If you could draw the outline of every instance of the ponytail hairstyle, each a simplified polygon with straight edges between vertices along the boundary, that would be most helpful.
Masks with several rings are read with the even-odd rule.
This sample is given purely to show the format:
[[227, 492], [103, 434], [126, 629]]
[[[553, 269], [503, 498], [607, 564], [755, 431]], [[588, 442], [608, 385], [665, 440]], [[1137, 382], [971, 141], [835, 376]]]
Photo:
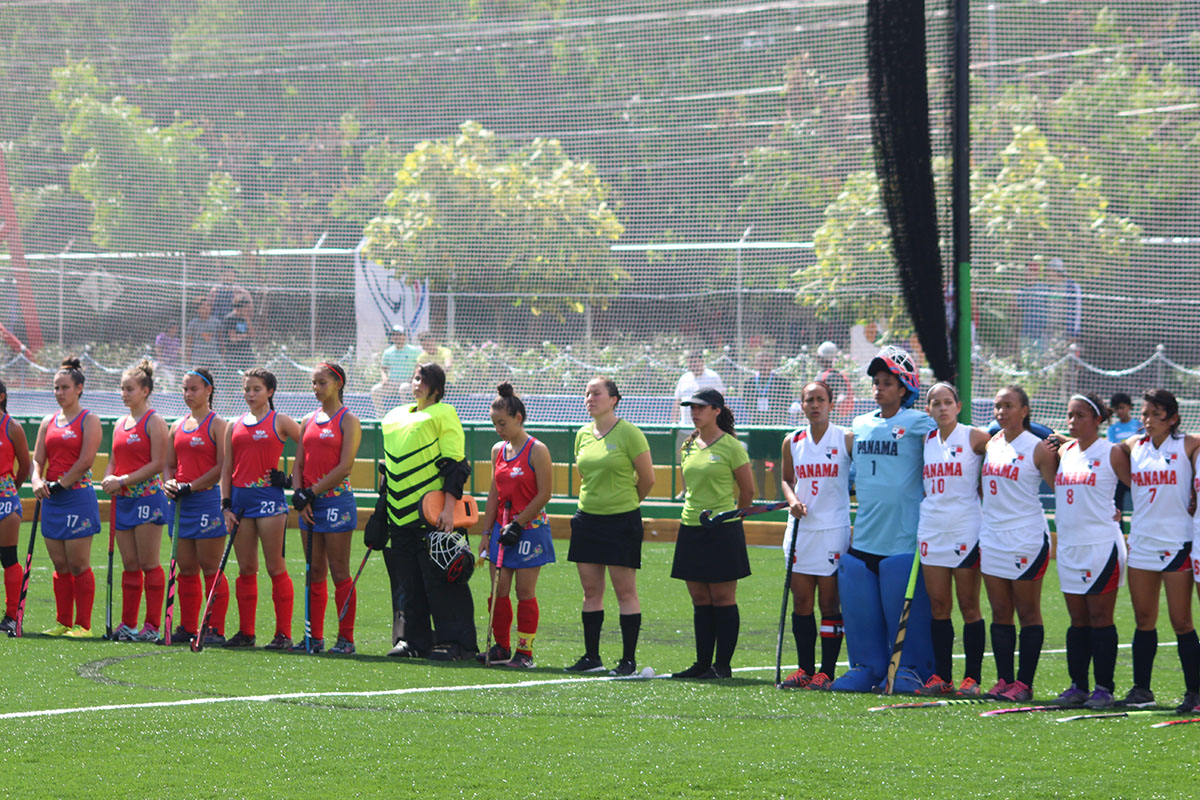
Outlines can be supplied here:
[[1112, 411], [1099, 396], [1093, 392], [1086, 393], [1077, 393], [1070, 396], [1068, 400], [1079, 399], [1084, 400], [1092, 409], [1095, 413], [1100, 423], [1108, 422], [1112, 415]]
[[444, 397], [446, 378], [443, 368], [435, 363], [427, 363], [417, 365], [417, 370], [420, 374], [423, 382], [428, 388], [435, 403], [441, 401]]
[[612, 378], [605, 376], [596, 376], [590, 380], [599, 380], [605, 385], [606, 391], [610, 397], [612, 397], [617, 401], [614, 405], [614, 411], [620, 401], [621, 395], [615, 382]]
[[1012, 392], [1017, 395], [1021, 405], [1027, 412], [1022, 420], [1024, 429], [1028, 430], [1031, 429], [1031, 410], [1029, 397], [1024, 388], [1015, 384], [1004, 387], [1004, 391]]
[[277, 380], [274, 374], [264, 368], [257, 367], [245, 371], [244, 376], [245, 379], [255, 378], [261, 380], [269, 393], [268, 398], [270, 409], [274, 411], [273, 399], [273, 395], [277, 387]]
[[80, 359], [74, 356], [68, 356], [62, 360], [60, 367], [56, 374], [65, 373], [72, 381], [75, 386], [80, 387], [80, 395], [82, 395], [82, 388], [85, 382], [85, 378]]
[[338, 382], [338, 395], [339, 401], [344, 401], [344, 390], [346, 382], [346, 373], [345, 369], [335, 362], [326, 361], [318, 364], [318, 369], [326, 369]]
[[513, 418], [519, 416], [523, 426], [527, 418], [524, 402], [515, 394], [512, 384], [506, 381], [500, 384], [497, 388], [498, 395], [493, 401], [490, 408], [494, 411], [502, 411]]
[[[734, 424], [734, 417], [731, 410], [726, 405], [722, 404], [719, 408], [716, 420], [717, 427], [725, 433], [736, 437], [736, 432]], [[693, 443], [699, 435], [699, 429], [695, 429], [685, 440], [680, 450], [686, 455], [689, 454]]]
[[[1181, 424], [1178, 402], [1174, 394], [1167, 390], [1160, 388], [1152, 388], [1145, 391], [1142, 397], [1144, 401], [1162, 410], [1168, 420], [1174, 415], [1175, 420], [1170, 429], [1170, 435], [1174, 437], [1178, 436], [1178, 430]], [[1118, 403], [1117, 395], [1113, 395], [1113, 405]], [[3, 386], [0, 382], [0, 392]], [[0, 409], [3, 409], [3, 404], [0, 404]]]
[[153, 392], [154, 386], [153, 376], [154, 370], [152, 362], [144, 357], [141, 361], [125, 370], [122, 377], [133, 377], [140, 385], [148, 390], [148, 394]]
[[0, 380], [0, 405], [0, 413], [7, 414], [7, 387], [3, 380]]
[[193, 375], [202, 379], [208, 388], [208, 402], [211, 410], [215, 397], [215, 388], [213, 375], [207, 368], [199, 367], [193, 367], [184, 374], [187, 375]]

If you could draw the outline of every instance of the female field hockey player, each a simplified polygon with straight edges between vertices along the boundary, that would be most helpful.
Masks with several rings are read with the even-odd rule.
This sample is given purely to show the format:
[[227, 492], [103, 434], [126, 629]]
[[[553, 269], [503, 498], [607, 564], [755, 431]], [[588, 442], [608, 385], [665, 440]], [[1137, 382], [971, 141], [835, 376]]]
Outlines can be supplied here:
[[715, 514], [750, 505], [756, 493], [747, 452], [736, 436], [733, 415], [716, 389], [702, 389], [680, 404], [689, 407], [695, 429], [682, 445], [681, 458], [685, 498], [670, 577], [685, 581], [693, 606], [696, 658], [692, 666], [671, 676], [675, 678], [717, 679], [731, 677], [731, 660], [738, 640], [740, 621], [736, 598], [737, 580], [751, 575], [743, 525], [740, 518], [709, 527], [700, 525], [700, 512], [710, 510]]
[[[115, 422], [112, 438], [112, 451], [101, 486], [116, 505], [115, 516], [116, 539], [122, 562], [122, 621], [113, 634], [117, 641], [155, 642], [159, 637], [166, 581], [160, 558], [162, 531], [168, 508], [161, 477], [167, 449], [168, 427], [165, 421], [147, 405], [153, 389], [153, 366], [147, 359], [122, 374], [121, 399], [130, 412]], [[142, 629], [137, 629], [139, 607], [144, 590], [146, 601], [146, 613]]]
[[[1042, 480], [1053, 486], [1059, 460], [1053, 449], [1030, 431], [1030, 409], [1028, 395], [1019, 385], [1000, 389], [994, 401], [994, 416], [1001, 429], [987, 443], [982, 469], [982, 502], [983, 522], [980, 532], [981, 570], [992, 614], [990, 633], [997, 670], [997, 683], [986, 693], [991, 697], [1016, 702], [1029, 702], [1044, 638], [1041, 610], [1041, 590], [1050, 550], [1048, 527], [1038, 493]], [[1020, 664], [1014, 675], [1014, 659], [1018, 638], [1013, 619], [1014, 611], [1020, 623]]]
[[[206, 596], [213, 588], [213, 580], [219, 580], [213, 599], [208, 629], [203, 632], [203, 645], [222, 645], [225, 641], [225, 623], [229, 600], [228, 581], [218, 571], [224, 550], [226, 530], [222, 510], [220, 480], [225, 458], [226, 421], [213, 412], [214, 376], [208, 369], [197, 367], [186, 372], [182, 380], [183, 398], [190, 412], [173, 425], [167, 443], [164, 490], [179, 506], [177, 558], [180, 611], [179, 625], [172, 635], [172, 643], [185, 644], [198, 634], [199, 616]], [[205, 578], [202, 589], [201, 572]]]
[[1180, 434], [1179, 403], [1171, 392], [1155, 388], [1144, 393], [1141, 414], [1143, 432], [1119, 442], [1113, 458], [1118, 477], [1130, 487], [1133, 506], [1128, 559], [1128, 582], [1136, 623], [1132, 646], [1133, 684], [1121, 705], [1138, 707], [1155, 704], [1150, 682], [1157, 645], [1157, 625], [1161, 590], [1164, 586], [1169, 617], [1177, 639], [1177, 648], [1185, 685], [1185, 695], [1177, 710], [1185, 713], [1200, 705], [1200, 644], [1193, 624], [1191, 562], [1194, 555], [1193, 520], [1189, 512], [1196, 459], [1200, 452], [1200, 436]]
[[[541, 566], [556, 561], [550, 527], [544, 509], [552, 494], [552, 460], [547, 446], [525, 432], [526, 407], [506, 381], [498, 386], [498, 395], [491, 405], [491, 418], [500, 441], [492, 448], [493, 474], [483, 526], [488, 533], [487, 547], [489, 560], [493, 566], [497, 563], [500, 547], [504, 548], [501, 569], [495, 578], [496, 591], [488, 605], [496, 604], [492, 613], [494, 643], [490, 655], [490, 663], [505, 662], [516, 669], [533, 667], [532, 644], [538, 627], [539, 615], [536, 586]], [[517, 602], [517, 646], [512, 651], [510, 632], [513, 616], [510, 594], [515, 575]]]
[[[349, 655], [355, 653], [354, 628], [356, 604], [350, 593], [353, 583], [350, 569], [351, 533], [357, 529], [357, 507], [349, 479], [361, 440], [361, 426], [358, 418], [347, 409], [343, 402], [346, 373], [337, 363], [323, 362], [312, 371], [312, 388], [321, 408], [305, 417], [301, 425], [302, 434], [293, 467], [293, 503], [301, 517], [301, 547], [305, 547], [310, 530], [312, 534], [310, 585], [311, 652], [316, 653], [324, 648], [324, 620], [328, 602], [327, 572], [333, 577], [336, 608], [339, 612], [349, 599], [346, 615], [339, 621], [337, 642], [328, 652], [339, 655]], [[298, 641], [292, 650], [306, 652], [304, 641]]]
[[[1126, 559], [1126, 548], [1114, 502], [1118, 473], [1113, 467], [1123, 461], [1128, 470], [1128, 456], [1099, 434], [1099, 428], [1112, 414], [1096, 394], [1075, 394], [1068, 400], [1067, 417], [1069, 439], [1058, 448], [1059, 461], [1055, 481], [1057, 546], [1056, 557], [1057, 571], [1071, 621], [1067, 636], [1067, 661], [1071, 685], [1054, 700], [1059, 705], [1104, 708], [1112, 706], [1118, 637], [1113, 618], [1118, 589], [1123, 582]], [[1095, 686], [1089, 697], [1087, 692], [1089, 661], [1094, 669]]]
[[[254, 647], [257, 600], [258, 545], [260, 541], [266, 568], [271, 580], [276, 623], [274, 638], [264, 647], [271, 650], [286, 650], [292, 646], [291, 631], [294, 591], [283, 554], [288, 509], [283, 490], [289, 483], [278, 467], [286, 439], [299, 441], [300, 427], [292, 418], [274, 411], [273, 398], [277, 383], [274, 375], [262, 367], [246, 371], [243, 381], [243, 395], [249, 411], [227, 427], [224, 462], [221, 479], [222, 504], [227, 529], [232, 533], [237, 526], [234, 546], [239, 568], [235, 589], [239, 613], [239, 631], [225, 642], [225, 647]], [[242, 516], [239, 528], [237, 517]]]
[[577, 430], [574, 446], [575, 460], [580, 476], [578, 509], [572, 518], [568, 560], [576, 564], [584, 595], [582, 613], [585, 652], [567, 672], [597, 672], [603, 670], [599, 647], [604, 614], [605, 571], [617, 596], [623, 653], [613, 674], [627, 677], [636, 671], [636, 649], [642, 620], [636, 578], [641, 562], [643, 531], [640, 506], [654, 484], [654, 474], [648, 442], [638, 427], [616, 415], [621, 396], [613, 379], [595, 376], [585, 387], [585, 407], [593, 421]]
[[[920, 506], [918, 534], [920, 559], [931, 608], [931, 634], [936, 672], [916, 694], [975, 696], [981, 694], [981, 670], [985, 644], [985, 627], [980, 611], [979, 532], [982, 516], [979, 493], [981, 459], [990, 438], [985, 431], [957, 422], [962, 406], [955, 386], [941, 381], [930, 388], [926, 396], [927, 410], [938, 426], [926, 436], [924, 448], [924, 496]], [[954, 635], [951, 613], [956, 597], [963, 622], [964, 677], [956, 692], [952, 679], [952, 650]]]
[[101, 424], [96, 416], [81, 408], [80, 402], [85, 380], [78, 358], [66, 358], [54, 378], [54, 395], [61, 411], [47, 416], [41, 422], [36, 439], [31, 483], [35, 497], [42, 500], [42, 532], [47, 550], [54, 567], [53, 584], [57, 613], [57, 625], [43, 633], [50, 636], [92, 637], [91, 618], [95, 594], [95, 579], [90, 564], [92, 537], [100, 531], [98, 501], [92, 484], [91, 469], [102, 438]]
[[[912, 408], [919, 396], [919, 374], [911, 354], [892, 346], [883, 348], [868, 366], [878, 410], [858, 416], [853, 423], [855, 479], [858, 504], [851, 545], [840, 560], [838, 576], [850, 669], [831, 685], [834, 691], [868, 692], [886, 684], [890, 660], [915, 559], [922, 486], [921, 464], [924, 440], [935, 424], [927, 414]], [[892, 690], [897, 693], [914, 693], [934, 671], [929, 636], [929, 600], [918, 572], [901, 657]]]
[[24, 430], [7, 412], [7, 388], [0, 380], [0, 563], [3, 567], [6, 602], [4, 616], [0, 623], [0, 632], [16, 637], [16, 617], [23, 578], [23, 569], [18, 561], [17, 549], [22, 512], [22, 506], [18, 493], [20, 486], [29, 478], [31, 470], [31, 456]]
[[[786, 436], [782, 448], [782, 496], [789, 504], [790, 515], [783, 545], [784, 555], [792, 553], [793, 541], [798, 536], [791, 565], [792, 629], [797, 651], [798, 669], [781, 682], [780, 688], [828, 689], [832, 683], [843, 636], [836, 568], [850, 543], [849, 469], [853, 436], [848, 430], [830, 423], [834, 395], [829, 385], [817, 380], [803, 386], [800, 403], [809, 424]], [[814, 599], [820, 597], [822, 668], [816, 670], [814, 653], [818, 630], [814, 614]]]
[[[363, 534], [368, 548], [382, 549], [392, 588], [395, 644], [388, 656], [453, 661], [472, 657], [478, 651], [472, 598], [468, 584], [469, 568], [453, 573], [432, 561], [425, 538], [431, 528], [422, 517], [421, 498], [430, 491], [442, 491], [443, 508], [432, 528], [447, 533], [454, 532], [454, 510], [471, 470], [465, 456], [465, 436], [455, 408], [443, 402], [446, 374], [438, 364], [426, 363], [417, 366], [410, 385], [417, 402], [394, 408], [382, 420], [385, 477], [376, 506]], [[467, 563], [474, 566], [470, 551], [466, 552]]]

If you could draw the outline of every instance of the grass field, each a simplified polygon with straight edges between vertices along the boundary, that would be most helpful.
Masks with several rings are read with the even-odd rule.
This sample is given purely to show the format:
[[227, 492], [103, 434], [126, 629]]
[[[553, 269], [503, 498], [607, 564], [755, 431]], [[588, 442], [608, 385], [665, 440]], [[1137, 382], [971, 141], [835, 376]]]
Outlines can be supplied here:
[[[467, 664], [435, 665], [384, 658], [391, 641], [387, 583], [379, 557], [370, 562], [360, 584], [358, 656], [346, 658], [209, 649], [197, 655], [184, 648], [38, 637], [0, 640], [1, 713], [88, 708], [65, 714], [0, 718], [0, 748], [8, 777], [0, 796], [251, 797], [269, 796], [600, 797], [1189, 797], [1196, 781], [1188, 773], [1200, 745], [1200, 724], [1151, 730], [1152, 717], [1056, 723], [1054, 713], [981, 718], [977, 706], [867, 713], [879, 697], [777, 691], [771, 684], [782, 575], [777, 551], [753, 548], [750, 557], [755, 574], [739, 586], [742, 629], [733, 678], [718, 684], [567, 676], [561, 670], [581, 653], [580, 592], [573, 566], [563, 563], [543, 569], [539, 590], [542, 618], [534, 655], [539, 668], [520, 672]], [[690, 608], [683, 585], [668, 578], [671, 545], [647, 544], [640, 580], [645, 621], [638, 663], [664, 674], [692, 663]], [[1047, 641], [1035, 692], [1048, 699], [1066, 685], [1063, 605], [1052, 568], [1045, 585]], [[54, 622], [49, 562], [38, 545], [25, 628], [39, 631]], [[1184, 688], [1173, 646], [1160, 647], [1154, 687], [1161, 701], [1175, 702]], [[620, 656], [615, 600], [609, 597], [602, 653], [608, 663]], [[297, 588], [296, 631], [301, 631], [303, 566], [295, 533], [288, 547]], [[259, 639], [269, 638], [272, 616], [268, 583], [260, 583]], [[481, 572], [473, 580], [482, 647], [486, 582]], [[1123, 595], [1117, 622], [1123, 643], [1132, 635], [1132, 614]], [[1129, 650], [1120, 650], [1118, 692], [1129, 688]], [[104, 570], [100, 568], [95, 630], [103, 631]], [[1160, 641], [1173, 644], [1164, 609]], [[149, 708], [94, 708], [137, 703], [163, 703]], [[985, 684], [995, 676], [990, 660], [985, 661]], [[795, 660], [789, 637], [784, 663]], [[98, 536], [93, 561], [103, 560]], [[235, 603], [228, 618], [236, 629]]]

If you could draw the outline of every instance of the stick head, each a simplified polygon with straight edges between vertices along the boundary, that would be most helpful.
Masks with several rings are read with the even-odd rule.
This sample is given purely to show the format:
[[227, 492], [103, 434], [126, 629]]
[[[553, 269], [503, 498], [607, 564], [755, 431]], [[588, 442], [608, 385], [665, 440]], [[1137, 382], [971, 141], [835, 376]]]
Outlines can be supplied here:
[[706, 525], [710, 523], [713, 511], [706, 509], [701, 512], [699, 518], [701, 525]]

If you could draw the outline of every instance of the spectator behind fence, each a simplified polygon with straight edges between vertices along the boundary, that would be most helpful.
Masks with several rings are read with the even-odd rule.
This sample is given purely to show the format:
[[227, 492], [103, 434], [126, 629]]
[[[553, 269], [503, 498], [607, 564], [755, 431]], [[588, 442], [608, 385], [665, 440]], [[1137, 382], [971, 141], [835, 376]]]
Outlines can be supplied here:
[[251, 311], [246, 316], [252, 316], [252, 300], [248, 291], [236, 282], [237, 278], [236, 273], [233, 269], [225, 269], [219, 274], [218, 281], [211, 289], [207, 298], [210, 304], [212, 314], [218, 319], [223, 319], [232, 312], [238, 299], [243, 299], [251, 303]]
[[[1133, 401], [1130, 395], [1124, 392], [1116, 392], [1111, 396], [1110, 405], [1113, 411], [1115, 419], [1111, 421], [1107, 429], [1106, 437], [1111, 443], [1118, 444], [1142, 430], [1141, 422], [1132, 416]], [[1118, 481], [1115, 496], [1115, 505], [1118, 510], [1124, 512], [1126, 508], [1130, 490], [1126, 484]]]
[[452, 365], [452, 352], [448, 347], [440, 345], [437, 337], [431, 331], [427, 331], [418, 336], [422, 349], [417, 359], [419, 364], [435, 363], [442, 367], [448, 378], [449, 377]]
[[848, 378], [834, 365], [840, 353], [836, 344], [831, 341], [825, 341], [817, 349], [817, 364], [820, 370], [815, 379], [823, 382], [829, 386], [833, 394], [832, 418], [836, 424], [846, 423], [853, 417], [854, 401], [852, 386]]
[[250, 317], [251, 311], [251, 303], [248, 297], [239, 297], [234, 300], [233, 309], [223, 318], [222, 337], [224, 363], [227, 369], [242, 373], [251, 367], [254, 361], [252, 342], [253, 329]]
[[1026, 284], [1016, 295], [1016, 308], [1020, 323], [1020, 338], [1019, 345], [1021, 349], [1039, 351], [1044, 350], [1048, 343], [1048, 302], [1051, 291], [1049, 286], [1041, 280], [1041, 266], [1036, 262], [1032, 261], [1027, 264]]
[[1054, 329], [1052, 333], [1056, 336], [1060, 334], [1068, 344], [1077, 342], [1081, 334], [1082, 312], [1082, 291], [1080, 285], [1069, 277], [1063, 260], [1057, 256], [1048, 261], [1052, 276], [1058, 283], [1052, 289], [1055, 301]]
[[746, 383], [744, 391], [751, 406], [750, 424], [759, 425], [775, 424], [780, 421], [782, 406], [785, 401], [786, 380], [773, 371], [774, 358], [767, 349], [758, 350], [755, 360], [755, 370]]
[[381, 380], [372, 386], [370, 392], [373, 404], [380, 417], [410, 395], [409, 383], [421, 354], [420, 348], [408, 343], [407, 332], [403, 325], [395, 324], [388, 331], [389, 346], [382, 353], [380, 359]]
[[[705, 366], [703, 350], [691, 350], [684, 353], [687, 370], [680, 376], [673, 394], [676, 406], [689, 399], [702, 389], [712, 388], [723, 394], [727, 391], [724, 382], [715, 371]], [[682, 436], [678, 444], [682, 446], [682, 439], [687, 437], [694, 428], [690, 406], [680, 406], [680, 414], [678, 420]]]
[[188, 352], [190, 362], [214, 371], [221, 365], [221, 344], [223, 325], [223, 320], [213, 314], [212, 301], [206, 298], [199, 305], [196, 317], [189, 323], [188, 332], [191, 338]]
[[180, 353], [182, 344], [179, 334], [179, 325], [178, 321], [172, 321], [165, 331], [159, 333], [155, 339], [155, 363], [154, 368], [161, 373], [159, 377], [168, 383], [173, 383], [179, 362]]

